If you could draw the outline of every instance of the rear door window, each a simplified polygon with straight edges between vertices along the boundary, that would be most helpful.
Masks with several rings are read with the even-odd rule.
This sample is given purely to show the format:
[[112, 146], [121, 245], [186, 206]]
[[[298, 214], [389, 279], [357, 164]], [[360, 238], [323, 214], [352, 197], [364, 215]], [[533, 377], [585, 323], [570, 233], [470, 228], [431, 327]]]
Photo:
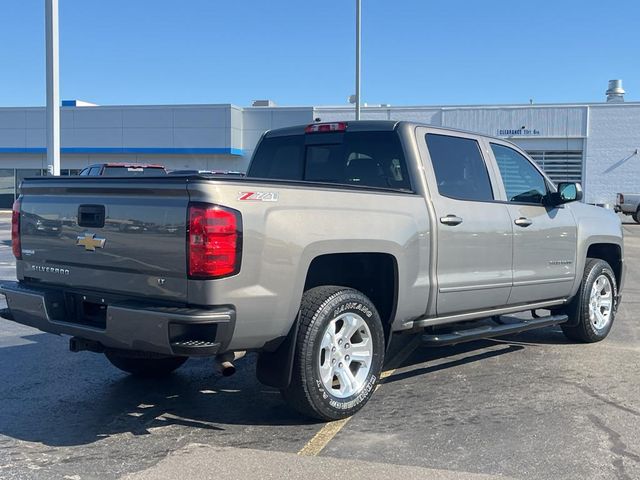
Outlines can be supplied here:
[[489, 176], [478, 142], [472, 139], [438, 134], [426, 134], [426, 141], [435, 175], [439, 193], [444, 196], [456, 199], [474, 201], [490, 201], [494, 199], [491, 183]]

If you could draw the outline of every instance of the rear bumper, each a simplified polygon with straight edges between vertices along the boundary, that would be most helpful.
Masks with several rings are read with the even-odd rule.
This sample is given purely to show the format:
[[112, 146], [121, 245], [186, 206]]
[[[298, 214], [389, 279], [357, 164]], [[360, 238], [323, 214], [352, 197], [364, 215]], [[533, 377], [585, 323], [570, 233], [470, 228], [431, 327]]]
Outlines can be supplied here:
[[164, 355], [200, 356], [213, 355], [225, 351], [233, 335], [236, 314], [234, 308], [227, 306], [205, 309], [201, 308], [164, 306], [128, 301], [116, 301], [111, 304], [108, 298], [104, 299], [105, 318], [103, 328], [68, 320], [69, 316], [65, 314], [63, 289], [26, 285], [16, 282], [2, 282], [0, 286], [0, 292], [6, 296], [8, 308], [3, 315], [7, 319], [51, 333], [69, 335], [97, 342], [107, 349], [115, 349], [157, 353]]

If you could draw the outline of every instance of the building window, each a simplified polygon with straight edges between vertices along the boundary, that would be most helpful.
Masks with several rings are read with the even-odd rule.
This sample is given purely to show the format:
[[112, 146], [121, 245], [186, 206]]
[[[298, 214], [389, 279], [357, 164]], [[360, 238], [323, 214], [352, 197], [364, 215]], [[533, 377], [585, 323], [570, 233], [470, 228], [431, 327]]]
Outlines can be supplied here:
[[11, 208], [14, 200], [15, 187], [14, 184], [14, 169], [0, 169], [0, 208]]

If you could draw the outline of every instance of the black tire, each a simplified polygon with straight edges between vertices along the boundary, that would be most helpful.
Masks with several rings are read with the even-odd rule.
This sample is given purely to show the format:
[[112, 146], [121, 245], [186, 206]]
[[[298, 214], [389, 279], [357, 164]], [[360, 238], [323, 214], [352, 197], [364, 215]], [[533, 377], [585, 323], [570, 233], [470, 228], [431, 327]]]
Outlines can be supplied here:
[[[336, 286], [324, 286], [314, 288], [304, 293], [301, 305], [298, 331], [291, 384], [281, 391], [284, 399], [294, 408], [306, 416], [327, 421], [337, 420], [351, 416], [366, 404], [373, 393], [379, 380], [384, 360], [385, 340], [381, 319], [373, 303], [362, 293], [353, 289]], [[370, 368], [359, 389], [346, 398], [341, 398], [323, 384], [320, 374], [320, 364], [323, 360], [321, 344], [323, 336], [331, 321], [346, 313], [354, 313], [368, 325], [372, 349]], [[336, 325], [336, 338], [345, 324], [339, 319]], [[350, 337], [353, 345], [357, 345], [358, 330]], [[348, 340], [342, 346], [349, 349]], [[342, 350], [344, 355], [348, 350]]]
[[[587, 258], [581, 284], [578, 292], [563, 312], [569, 316], [568, 323], [560, 325], [566, 337], [572, 340], [587, 343], [599, 342], [607, 337], [615, 320], [617, 291], [617, 285], [615, 275], [610, 265], [604, 260], [592, 258]], [[604, 275], [609, 281], [612, 288], [612, 305], [609, 322], [599, 330], [590, 319], [589, 312], [590, 294], [596, 280], [600, 275]]]
[[640, 223], [640, 206], [636, 212], [632, 214], [632, 217], [636, 223]]
[[138, 377], [149, 378], [157, 378], [167, 376], [184, 364], [188, 359], [188, 357], [158, 357], [128, 354], [121, 352], [105, 352], [106, 357], [112, 365], [123, 371]]

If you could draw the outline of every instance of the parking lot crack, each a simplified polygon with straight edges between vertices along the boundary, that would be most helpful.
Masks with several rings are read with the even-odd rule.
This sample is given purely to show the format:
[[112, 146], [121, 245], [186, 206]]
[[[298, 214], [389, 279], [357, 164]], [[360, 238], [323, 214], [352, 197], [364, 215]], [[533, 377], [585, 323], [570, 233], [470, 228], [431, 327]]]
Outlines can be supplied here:
[[588, 417], [597, 428], [606, 433], [611, 444], [610, 450], [616, 458], [612, 462], [612, 464], [615, 469], [617, 478], [623, 480], [632, 480], [632, 478], [627, 472], [624, 463], [624, 458], [640, 464], [640, 455], [627, 450], [627, 446], [622, 440], [620, 434], [605, 424], [603, 420], [592, 414], [588, 415]]
[[629, 407], [625, 406], [598, 393], [594, 390], [588, 386], [575, 382], [570, 381], [565, 379], [566, 380], [562, 380], [565, 384], [577, 387], [579, 389], [591, 397], [600, 401], [615, 408], [630, 414], [636, 416], [640, 417], [640, 411], [635, 410]]

